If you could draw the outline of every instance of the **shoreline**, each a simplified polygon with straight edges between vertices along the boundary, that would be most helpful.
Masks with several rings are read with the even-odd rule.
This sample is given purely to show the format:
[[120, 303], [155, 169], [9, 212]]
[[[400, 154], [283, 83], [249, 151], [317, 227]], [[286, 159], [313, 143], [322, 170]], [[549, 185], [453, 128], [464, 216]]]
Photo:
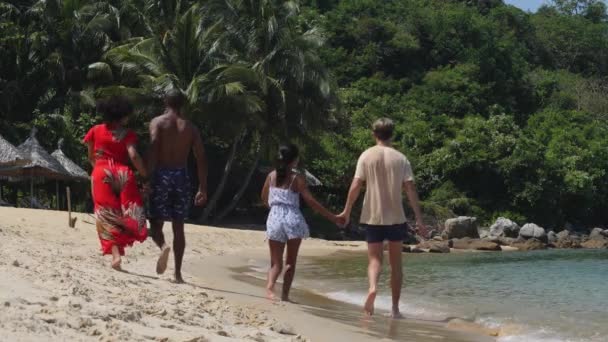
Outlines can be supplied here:
[[[187, 284], [179, 285], [171, 283], [172, 261], [165, 275], [157, 276], [154, 271], [159, 251], [151, 240], [129, 248], [123, 262], [124, 273], [109, 268], [109, 257], [101, 257], [96, 231], [88, 214], [74, 214], [78, 219], [76, 228], [68, 228], [66, 212], [8, 208], [0, 208], [0, 240], [4, 242], [0, 254], [0, 324], [3, 339], [18, 341], [44, 341], [56, 339], [80, 341], [117, 340], [134, 341], [156, 340], [177, 341], [239, 341], [244, 340], [267, 341], [325, 341], [337, 336], [352, 341], [378, 340], [378, 336], [371, 336], [351, 321], [343, 322], [320, 315], [329, 305], [356, 311], [357, 307], [294, 288], [294, 297], [303, 302], [299, 304], [270, 302], [263, 297], [263, 288], [233, 272], [236, 267], [245, 267], [251, 259], [263, 260], [267, 257], [264, 232], [186, 225], [187, 244], [183, 272]], [[312, 257], [324, 257], [338, 251], [365, 251], [363, 242], [337, 242], [309, 238], [301, 250], [301, 262]], [[493, 339], [466, 329], [447, 329], [406, 318], [407, 329], [419, 329], [445, 340], [455, 337], [463, 341], [489, 341]], [[166, 224], [164, 230], [168, 240], [172, 239], [170, 226]]]

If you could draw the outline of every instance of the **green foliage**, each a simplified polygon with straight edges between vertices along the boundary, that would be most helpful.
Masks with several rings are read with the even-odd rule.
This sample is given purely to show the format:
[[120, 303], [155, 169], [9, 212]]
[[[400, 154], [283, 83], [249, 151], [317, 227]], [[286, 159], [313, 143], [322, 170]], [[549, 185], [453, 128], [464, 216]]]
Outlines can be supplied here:
[[374, 143], [369, 128], [377, 117], [391, 117], [396, 123], [395, 146], [412, 161], [426, 214], [435, 224], [452, 215], [475, 215], [485, 223], [501, 216], [558, 227], [566, 221], [584, 224], [604, 224], [608, 219], [608, 138], [608, 19], [605, 2], [597, 0], [554, 0], [536, 13], [527, 13], [497, 0], [343, 0], [280, 1], [276, 0], [124, 0], [90, 1], [55, 0], [51, 1], [0, 1], [0, 133], [15, 144], [25, 139], [31, 127], [37, 126], [46, 149], [53, 149], [59, 137], [66, 139], [66, 154], [86, 167], [86, 156], [79, 141], [88, 128], [99, 120], [94, 113], [95, 99], [113, 94], [128, 95], [138, 108], [130, 123], [145, 140], [147, 122], [162, 109], [159, 95], [168, 88], [178, 88], [188, 95], [188, 114], [203, 131], [210, 162], [210, 186], [225, 182], [216, 199], [219, 206], [231, 201], [246, 209], [255, 207], [259, 184], [241, 181], [257, 167], [272, 164], [277, 142], [289, 139], [302, 144], [302, 162], [326, 185], [317, 191], [336, 211], [342, 206], [359, 153]]

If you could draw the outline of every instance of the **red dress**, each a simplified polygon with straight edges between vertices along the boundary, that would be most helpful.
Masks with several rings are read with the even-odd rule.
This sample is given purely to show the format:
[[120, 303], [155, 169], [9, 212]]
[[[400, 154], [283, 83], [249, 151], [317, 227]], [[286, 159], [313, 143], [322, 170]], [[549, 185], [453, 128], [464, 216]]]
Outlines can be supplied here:
[[147, 237], [147, 230], [142, 198], [138, 188], [134, 174], [128, 164], [129, 159], [127, 147], [136, 143], [137, 138], [134, 132], [118, 126], [112, 126], [108, 124], [101, 124], [91, 128], [84, 138], [84, 142], [93, 145], [95, 156], [95, 165], [91, 174], [92, 194], [97, 221], [96, 225], [100, 240], [103, 254], [111, 254], [112, 246], [117, 245], [122, 256], [125, 246], [130, 246], [136, 241], [143, 242]]

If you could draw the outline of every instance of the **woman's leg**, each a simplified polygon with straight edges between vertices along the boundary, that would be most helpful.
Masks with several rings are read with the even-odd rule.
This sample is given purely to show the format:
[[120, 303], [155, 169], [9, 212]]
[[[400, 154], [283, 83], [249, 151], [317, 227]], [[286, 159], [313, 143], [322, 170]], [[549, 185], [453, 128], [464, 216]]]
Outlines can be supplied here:
[[273, 240], [269, 240], [269, 246], [271, 262], [271, 266], [268, 273], [267, 286], [267, 295], [268, 299], [274, 299], [274, 287], [279, 276], [282, 271], [283, 265], [283, 254], [285, 246], [285, 243]]
[[285, 271], [283, 283], [282, 295], [281, 299], [284, 301], [289, 301], [289, 294], [293, 280], [295, 275], [295, 271], [298, 254], [302, 239], [297, 239], [291, 239], [287, 241], [286, 269]]
[[112, 254], [113, 258], [112, 257], [111, 267], [115, 269], [116, 270], [121, 270], [121, 256], [119, 248], [117, 245], [113, 245], [111, 249]]

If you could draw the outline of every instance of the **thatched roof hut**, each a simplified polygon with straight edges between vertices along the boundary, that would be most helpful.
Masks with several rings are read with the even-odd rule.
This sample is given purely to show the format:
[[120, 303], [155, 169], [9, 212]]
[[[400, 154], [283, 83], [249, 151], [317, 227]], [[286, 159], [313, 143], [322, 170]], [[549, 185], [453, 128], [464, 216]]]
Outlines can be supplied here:
[[28, 161], [22, 154], [17, 147], [14, 146], [6, 140], [0, 135], [0, 167], [9, 167], [22, 165], [27, 163]]
[[88, 180], [89, 178], [88, 173], [66, 156], [62, 151], [63, 139], [60, 139], [58, 143], [58, 148], [50, 155], [58, 161], [65, 170], [69, 173], [72, 178], [77, 179]]
[[28, 163], [20, 168], [20, 171], [17, 176], [41, 177], [53, 179], [69, 179], [71, 174], [53, 157], [41, 146], [35, 136], [37, 130], [33, 128], [30, 137], [25, 142], [18, 146], [18, 148], [22, 155], [29, 159]]

